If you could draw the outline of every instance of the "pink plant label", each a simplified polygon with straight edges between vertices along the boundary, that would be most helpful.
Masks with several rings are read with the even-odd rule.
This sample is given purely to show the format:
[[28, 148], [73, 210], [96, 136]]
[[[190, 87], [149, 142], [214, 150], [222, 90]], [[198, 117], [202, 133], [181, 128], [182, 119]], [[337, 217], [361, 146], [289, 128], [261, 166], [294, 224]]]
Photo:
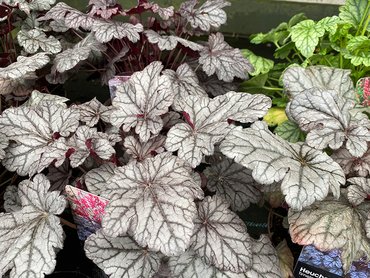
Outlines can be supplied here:
[[85, 240], [89, 235], [93, 233], [101, 227], [102, 218], [105, 212], [105, 208], [109, 201], [103, 198], [86, 191], [80, 189], [69, 185], [67, 185], [65, 189], [71, 208], [75, 223], [76, 223], [78, 235], [81, 240]]
[[357, 98], [359, 103], [364, 106], [370, 106], [370, 77], [366, 77], [359, 79], [356, 85]]

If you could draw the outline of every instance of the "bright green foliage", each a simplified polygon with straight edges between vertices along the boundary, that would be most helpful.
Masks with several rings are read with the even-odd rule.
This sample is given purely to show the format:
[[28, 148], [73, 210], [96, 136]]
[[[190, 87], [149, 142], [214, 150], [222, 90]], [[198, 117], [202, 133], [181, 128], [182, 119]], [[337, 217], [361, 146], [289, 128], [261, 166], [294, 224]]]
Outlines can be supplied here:
[[266, 73], [270, 71], [273, 67], [274, 66], [274, 62], [272, 60], [255, 55], [252, 51], [246, 49], [242, 50], [242, 52], [243, 56], [248, 59], [253, 66], [254, 70], [254, 72], [250, 74], [253, 76]]

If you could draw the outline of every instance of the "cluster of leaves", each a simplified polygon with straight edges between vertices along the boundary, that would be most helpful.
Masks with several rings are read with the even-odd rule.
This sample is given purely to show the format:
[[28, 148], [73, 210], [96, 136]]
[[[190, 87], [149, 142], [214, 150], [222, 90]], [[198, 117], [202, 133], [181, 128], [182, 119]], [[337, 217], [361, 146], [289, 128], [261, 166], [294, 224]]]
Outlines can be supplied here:
[[[164, 8], [146, 0], [139, 0], [137, 6], [126, 10], [114, 1], [90, 0], [88, 12], [84, 13], [60, 2], [53, 6], [56, 0], [3, 0], [0, 6], [7, 11], [0, 24], [4, 28], [3, 51], [9, 58], [4, 66], [10, 65], [0, 70], [0, 93], [10, 98], [27, 96], [35, 89], [46, 92], [49, 87], [44, 84], [62, 84], [76, 73], [85, 71], [100, 75], [101, 80], [104, 85], [115, 75], [124, 75], [129, 76], [154, 61], [161, 61], [166, 69], [176, 70], [184, 61], [193, 60], [190, 64], [193, 69], [202, 68], [201, 73], [205, 83], [214, 78], [231, 83], [235, 77], [244, 78], [246, 70], [252, 70], [250, 65], [239, 52], [235, 50], [226, 43], [221, 33], [214, 33], [208, 37], [208, 41], [198, 41], [200, 36], [206, 37], [226, 22], [226, 14], [223, 8], [231, 4], [225, 0], [213, 0], [200, 4], [196, 1], [185, 1], [177, 11], [172, 6]], [[18, 71], [9, 73], [11, 68], [17, 67]], [[44, 62], [39, 62], [41, 54]], [[34, 65], [31, 69], [30, 64]]]
[[284, 110], [290, 98], [283, 91], [282, 75], [285, 69], [294, 64], [298, 64], [304, 67], [319, 65], [351, 70], [351, 78], [355, 83], [361, 78], [370, 74], [370, 1], [354, 0], [347, 0], [345, 4], [339, 8], [339, 14], [316, 21], [309, 19], [303, 14], [298, 14], [292, 17], [288, 22], [284, 22], [266, 33], [255, 34], [251, 36], [251, 42], [257, 44], [268, 44], [274, 48], [274, 61], [269, 59], [257, 56], [249, 50], [243, 50], [245, 56], [250, 60], [254, 67], [253, 78], [243, 83], [241, 91], [264, 93], [272, 98], [274, 106], [269, 112], [265, 119], [271, 126], [277, 126], [276, 133], [293, 142], [304, 141], [304, 135], [292, 122], [288, 120]]
[[[236, 213], [261, 200], [262, 194], [249, 171], [217, 151], [218, 146], [237, 123], [251, 123], [264, 116], [272, 104], [267, 96], [234, 92], [234, 79], [247, 79], [252, 67], [239, 50], [227, 45], [221, 33], [210, 33], [208, 42], [196, 43], [188, 39], [192, 36], [200, 36], [214, 31], [227, 20], [222, 8], [230, 4], [225, 0], [209, 0], [200, 5], [196, 0], [185, 1], [176, 12], [173, 7], [163, 8], [154, 3], [142, 0], [132, 9], [124, 10], [113, 1], [91, 1], [87, 15], [60, 2], [53, 6], [54, 0], [2, 1], [9, 11], [5, 20], [7, 24], [19, 16], [24, 19], [18, 29], [17, 40], [23, 54], [7, 66], [0, 68], [0, 94], [20, 97], [33, 93], [19, 106], [5, 109], [0, 116], [0, 160], [7, 170], [29, 178], [16, 185], [7, 187], [4, 206], [6, 213], [0, 213], [1, 235], [7, 243], [0, 246], [0, 276], [10, 271], [10, 277], [41, 277], [52, 272], [55, 266], [55, 255], [63, 246], [64, 237], [59, 216], [66, 208], [65, 198], [60, 194], [67, 184], [84, 186], [91, 192], [109, 200], [102, 222], [102, 228], [85, 241], [85, 253], [111, 277], [163, 277], [166, 272], [172, 277], [281, 277], [279, 262], [275, 250], [268, 237], [264, 236], [257, 240], [250, 237], [244, 223]], [[100, 73], [105, 81], [118, 74], [129, 75], [128, 81], [116, 86], [110, 105], [104, 105], [95, 98], [86, 103], [67, 105], [68, 99], [34, 90], [41, 84], [63, 82], [75, 71], [98, 65], [104, 68]], [[129, 16], [130, 22], [114, 21], [113, 17]], [[143, 12], [151, 14], [145, 23], [140, 20]]]

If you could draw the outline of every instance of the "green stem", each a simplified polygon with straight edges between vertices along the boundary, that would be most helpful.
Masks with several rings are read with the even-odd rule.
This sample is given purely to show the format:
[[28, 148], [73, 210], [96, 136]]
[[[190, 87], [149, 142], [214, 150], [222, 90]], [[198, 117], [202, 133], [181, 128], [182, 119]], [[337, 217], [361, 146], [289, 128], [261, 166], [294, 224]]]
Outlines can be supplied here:
[[283, 88], [273, 87], [262, 86], [261, 88], [266, 90], [277, 91], [283, 91]]
[[[364, 36], [370, 21], [370, 12], [367, 17], [366, 21], [363, 27], [361, 34], [361, 36]], [[368, 4], [369, 6], [370, 1]]]
[[356, 36], [358, 36], [360, 30], [365, 19], [365, 18], [367, 14], [367, 22], [365, 24], [364, 28], [362, 30], [362, 34], [363, 36], [365, 32], [363, 31], [367, 29], [367, 24], [368, 26], [369, 21], [368, 21], [370, 14], [368, 16], [368, 14], [370, 7], [370, 3], [368, 0], [367, 6], [366, 6], [364, 14], [360, 21], [359, 26], [356, 32]]
[[343, 69], [343, 58], [342, 51], [343, 45], [343, 41], [341, 38], [340, 43], [340, 48], [341, 48], [339, 53], [340, 57], [339, 56], [340, 60], [340, 68]]

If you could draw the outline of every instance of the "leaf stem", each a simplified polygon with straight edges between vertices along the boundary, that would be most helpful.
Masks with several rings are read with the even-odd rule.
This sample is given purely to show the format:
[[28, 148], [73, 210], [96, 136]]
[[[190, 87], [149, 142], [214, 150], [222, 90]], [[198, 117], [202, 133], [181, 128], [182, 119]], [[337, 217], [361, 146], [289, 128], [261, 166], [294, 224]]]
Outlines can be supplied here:
[[59, 217], [61, 224], [69, 227], [76, 230], [77, 228], [78, 227], [74, 224], [61, 217]]
[[[362, 30], [361, 35], [362, 36], [364, 36], [370, 21], [370, 13], [368, 13], [368, 15]], [[370, 2], [368, 2], [368, 7], [370, 4], [369, 4]]]
[[365, 24], [362, 30], [362, 33], [360, 34], [364, 35], [365, 32], [363, 31], [367, 29], [367, 26], [369, 22], [368, 20], [370, 16], [369, 11], [370, 7], [370, 3], [369, 0], [365, 9], [364, 15], [362, 17], [357, 30], [356, 32], [356, 36], [358, 36], [363, 23], [364, 23], [366, 16], [367, 14], [367, 19]]

